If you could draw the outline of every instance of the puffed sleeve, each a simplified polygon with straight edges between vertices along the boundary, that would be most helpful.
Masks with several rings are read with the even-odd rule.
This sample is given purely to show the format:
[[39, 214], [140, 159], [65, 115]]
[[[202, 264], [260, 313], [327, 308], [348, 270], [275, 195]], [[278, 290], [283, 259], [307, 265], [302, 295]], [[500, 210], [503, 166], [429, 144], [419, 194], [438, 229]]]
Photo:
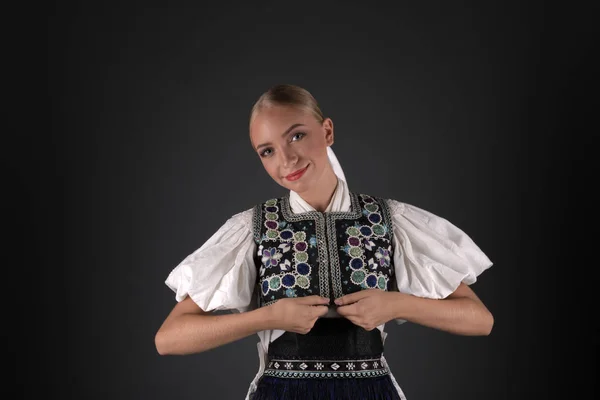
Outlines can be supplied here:
[[432, 213], [412, 205], [394, 200], [388, 200], [393, 227], [394, 258], [397, 287], [399, 291], [421, 297], [437, 299], [441, 299], [446, 297], [456, 290], [461, 281], [468, 285], [473, 284], [481, 273], [492, 266], [492, 262], [465, 232], [447, 220]]
[[201, 247], [190, 254], [177, 265], [168, 276], [165, 282], [167, 286], [173, 290], [177, 301], [183, 301], [188, 295], [203, 310], [207, 312], [215, 310], [229, 310], [241, 312], [247, 311], [251, 304], [257, 274], [253, 259], [255, 247], [252, 231], [252, 214], [254, 210], [250, 209], [232, 216]]

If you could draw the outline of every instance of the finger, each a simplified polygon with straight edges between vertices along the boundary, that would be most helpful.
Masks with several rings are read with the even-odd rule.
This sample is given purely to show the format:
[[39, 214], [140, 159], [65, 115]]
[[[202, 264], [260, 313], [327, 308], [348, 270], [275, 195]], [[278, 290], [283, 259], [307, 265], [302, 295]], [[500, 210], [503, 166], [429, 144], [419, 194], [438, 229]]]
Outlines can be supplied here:
[[297, 300], [300, 304], [311, 305], [318, 305], [329, 304], [330, 301], [329, 298], [325, 298], [317, 295], [310, 295], [312, 296], [301, 297]]
[[315, 318], [325, 315], [328, 311], [328, 307], [324, 305], [318, 305], [320, 306], [316, 306], [312, 307], [313, 311], [312, 311]]
[[367, 290], [363, 290], [343, 296], [334, 300], [334, 302], [338, 305], [345, 305], [353, 303], [371, 295], [373, 293], [369, 291], [373, 289], [369, 289]]
[[342, 306], [337, 307], [337, 312], [341, 315], [345, 317], [349, 317], [357, 315], [356, 308], [356, 307], [354, 304], [353, 304]]

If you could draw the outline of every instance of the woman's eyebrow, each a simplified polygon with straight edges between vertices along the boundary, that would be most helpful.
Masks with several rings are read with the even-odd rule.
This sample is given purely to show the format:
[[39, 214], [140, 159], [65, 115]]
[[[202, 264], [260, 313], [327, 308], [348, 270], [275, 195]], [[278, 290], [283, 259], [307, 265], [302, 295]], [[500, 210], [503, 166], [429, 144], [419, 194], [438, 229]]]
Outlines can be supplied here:
[[[297, 123], [292, 125], [286, 130], [286, 131], [282, 133], [282, 137], [289, 133], [289, 132], [295, 128], [300, 126], [304, 126], [304, 124]], [[262, 147], [267, 146], [272, 144], [269, 142], [266, 143], [261, 144], [257, 146], [256, 145], [256, 150], [257, 150]]]

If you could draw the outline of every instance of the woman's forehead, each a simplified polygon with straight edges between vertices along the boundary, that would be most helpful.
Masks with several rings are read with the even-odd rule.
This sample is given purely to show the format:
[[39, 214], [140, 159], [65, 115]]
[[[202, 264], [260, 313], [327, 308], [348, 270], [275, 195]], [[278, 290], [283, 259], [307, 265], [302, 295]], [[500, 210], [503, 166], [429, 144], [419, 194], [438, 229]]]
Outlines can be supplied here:
[[250, 126], [250, 133], [251, 137], [258, 136], [269, 136], [284, 133], [291, 125], [300, 124], [306, 125], [315, 124], [316, 120], [310, 111], [294, 107], [286, 106], [270, 106], [262, 109], [255, 115]]
[[306, 109], [298, 107], [275, 105], [261, 108], [254, 117], [254, 122], [258, 121], [260, 125], [267, 124], [273, 124], [286, 123], [292, 120], [300, 120], [305, 121], [311, 118], [312, 114]]

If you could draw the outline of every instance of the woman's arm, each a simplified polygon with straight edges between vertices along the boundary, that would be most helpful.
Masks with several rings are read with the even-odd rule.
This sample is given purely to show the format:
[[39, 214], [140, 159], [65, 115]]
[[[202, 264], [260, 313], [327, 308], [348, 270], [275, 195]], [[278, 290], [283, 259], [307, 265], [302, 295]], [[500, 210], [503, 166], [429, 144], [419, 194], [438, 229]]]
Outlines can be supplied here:
[[176, 305], [165, 320], [155, 336], [155, 343], [158, 353], [162, 355], [183, 355], [202, 352], [245, 337], [263, 330], [268, 329], [270, 323], [266, 307], [244, 313], [227, 315], [215, 315], [205, 312], [193, 302], [191, 298], [187, 297]]
[[455, 291], [444, 299], [428, 299], [394, 291], [383, 291], [376, 289], [364, 290], [341, 297], [335, 301], [339, 306], [337, 310], [339, 314], [349, 319], [355, 324], [371, 330], [382, 324], [395, 319], [401, 319], [429, 327], [460, 335], [483, 336], [490, 334], [494, 321], [492, 315], [470, 287], [462, 283]]
[[494, 323], [493, 315], [468, 285], [461, 283], [455, 291], [443, 300], [422, 298], [397, 292], [389, 292], [392, 296], [391, 306], [394, 319], [401, 319], [429, 327], [460, 335], [473, 335], [484, 336], [490, 334]]
[[326, 313], [328, 299], [323, 299], [318, 296], [310, 296], [302, 298], [280, 300], [269, 306], [242, 313], [222, 315], [215, 315], [205, 312], [189, 297], [176, 304], [155, 335], [155, 343], [158, 353], [162, 355], [184, 355], [202, 352], [240, 339], [264, 330], [281, 329], [302, 333], [309, 332], [318, 317]]

